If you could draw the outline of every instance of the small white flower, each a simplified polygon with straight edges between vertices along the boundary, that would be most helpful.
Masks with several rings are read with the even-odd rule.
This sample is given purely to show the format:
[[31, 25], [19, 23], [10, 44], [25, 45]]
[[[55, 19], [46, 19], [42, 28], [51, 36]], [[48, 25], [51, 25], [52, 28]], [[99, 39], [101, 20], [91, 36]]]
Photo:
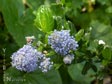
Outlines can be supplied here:
[[67, 56], [63, 58], [63, 62], [66, 64], [71, 64], [72, 60], [73, 62], [74, 56], [75, 55], [67, 55]]
[[101, 44], [105, 45], [105, 42], [103, 40], [99, 40], [98, 44], [101, 45]]

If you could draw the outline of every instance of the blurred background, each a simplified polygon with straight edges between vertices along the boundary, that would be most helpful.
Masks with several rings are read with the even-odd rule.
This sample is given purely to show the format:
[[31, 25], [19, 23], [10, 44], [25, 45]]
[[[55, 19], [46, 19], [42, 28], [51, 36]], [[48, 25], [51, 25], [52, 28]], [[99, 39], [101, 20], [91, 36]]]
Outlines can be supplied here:
[[[63, 25], [67, 27], [66, 20], [67, 21], [69, 21], [73, 24], [70, 24], [74, 31], [77, 32], [81, 29], [84, 29], [85, 31], [86, 32], [91, 30], [90, 34], [89, 35], [89, 42], [93, 42], [94, 40], [95, 39], [102, 40], [108, 44], [108, 46], [112, 46], [112, 0], [0, 0], [0, 77], [0, 83], [3, 84], [3, 76], [4, 70], [7, 70], [11, 65], [11, 61], [10, 57], [12, 53], [16, 51], [26, 43], [25, 38], [26, 36], [30, 36], [34, 35], [36, 38], [37, 41], [40, 37], [40, 33], [41, 33], [34, 25], [34, 21], [35, 17], [34, 13], [41, 5], [46, 4], [50, 4], [54, 14], [54, 16], [58, 16], [62, 18], [63, 19], [59, 19], [59, 23], [57, 25], [55, 22], [55, 26], [57, 29]], [[81, 79], [76, 77], [69, 77], [69, 75], [67, 74], [63, 75], [64, 73], [61, 74], [62, 83], [60, 82], [59, 84], [84, 84], [82, 83], [77, 83], [77, 81], [81, 81]], [[112, 66], [110, 62], [109, 68], [106, 73], [108, 75], [107, 76], [103, 82], [103, 84], [112, 84], [111, 77], [110, 75], [112, 74]], [[97, 80], [95, 80], [91, 82], [91, 84], [101, 84], [97, 82]], [[3, 69], [4, 62], [5, 64], [4, 69], [3, 71]], [[51, 84], [46, 82], [43, 84]], [[74, 83], [74, 78], [75, 80], [76, 83]], [[109, 81], [109, 83], [105, 83]], [[78, 73], [77, 71], [74, 72]], [[28, 83], [27, 84], [30, 84], [32, 83]], [[70, 75], [72, 73], [71, 71]], [[83, 76], [82, 79], [84, 79]], [[90, 82], [89, 83], [86, 84], [90, 84]], [[26, 84], [26, 83], [24, 83], [22, 84]], [[33, 83], [32, 84], [36, 84], [34, 83]]]

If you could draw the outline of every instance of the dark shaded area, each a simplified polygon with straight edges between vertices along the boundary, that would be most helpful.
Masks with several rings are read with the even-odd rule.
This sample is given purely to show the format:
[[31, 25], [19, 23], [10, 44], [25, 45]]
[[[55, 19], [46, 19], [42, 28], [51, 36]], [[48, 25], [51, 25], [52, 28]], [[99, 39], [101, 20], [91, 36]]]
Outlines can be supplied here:
[[10, 34], [6, 28], [3, 17], [2, 12], [0, 12], [0, 84], [3, 84], [3, 79], [4, 81], [3, 74], [4, 76], [4, 71], [10, 67], [12, 65], [10, 64], [11, 60], [10, 57], [12, 53], [18, 49], [18, 46], [15, 42]]

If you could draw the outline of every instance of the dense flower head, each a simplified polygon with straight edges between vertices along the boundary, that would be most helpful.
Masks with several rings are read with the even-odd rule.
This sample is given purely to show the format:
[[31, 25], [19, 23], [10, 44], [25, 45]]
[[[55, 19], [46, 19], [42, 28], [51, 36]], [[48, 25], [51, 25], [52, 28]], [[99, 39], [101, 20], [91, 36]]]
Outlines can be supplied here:
[[46, 72], [51, 69], [52, 65], [53, 67], [53, 62], [50, 62], [50, 58], [48, 58], [44, 57], [42, 60], [41, 64], [40, 62], [39, 68], [43, 71], [41, 72]]
[[[45, 57], [45, 55], [40, 52], [38, 52], [35, 48], [30, 45], [32, 44], [28, 44], [26, 45], [25, 45], [16, 52], [12, 54], [11, 59], [12, 59], [12, 63], [11, 63], [13, 67], [17, 68], [19, 70], [29, 72], [36, 70], [38, 67], [39, 69], [39, 67], [42, 61], [42, 63], [44, 62], [41, 60], [45, 59], [43, 60], [49, 59]], [[41, 65], [41, 67], [44, 67], [46, 65]], [[50, 63], [51, 63], [50, 60], [48, 60], [49, 62]], [[52, 65], [48, 65], [46, 66], [50, 66]], [[43, 68], [42, 69], [43, 71]]]
[[77, 46], [78, 48], [77, 40], [76, 42], [73, 36], [70, 36], [70, 31], [68, 30], [63, 30], [59, 31], [55, 30], [54, 31], [48, 38], [48, 44], [50, 44], [52, 49], [54, 49], [56, 53], [58, 53], [64, 56], [70, 53], [71, 50], [76, 50]]
[[12, 62], [12, 66], [17, 68], [18, 70], [30, 72], [35, 70], [37, 66], [38, 57], [37, 59], [38, 54], [37, 50], [30, 45], [24, 45], [22, 49], [21, 47], [17, 52], [13, 53], [12, 58], [11, 56]]

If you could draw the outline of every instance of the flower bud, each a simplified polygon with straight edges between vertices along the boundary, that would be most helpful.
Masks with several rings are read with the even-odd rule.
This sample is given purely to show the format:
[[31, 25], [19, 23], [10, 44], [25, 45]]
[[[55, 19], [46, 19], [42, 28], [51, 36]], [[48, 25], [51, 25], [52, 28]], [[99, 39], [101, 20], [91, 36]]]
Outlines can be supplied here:
[[72, 55], [68, 55], [63, 58], [63, 62], [66, 64], [71, 64], [72, 60], [73, 62], [74, 57], [73, 53]]

